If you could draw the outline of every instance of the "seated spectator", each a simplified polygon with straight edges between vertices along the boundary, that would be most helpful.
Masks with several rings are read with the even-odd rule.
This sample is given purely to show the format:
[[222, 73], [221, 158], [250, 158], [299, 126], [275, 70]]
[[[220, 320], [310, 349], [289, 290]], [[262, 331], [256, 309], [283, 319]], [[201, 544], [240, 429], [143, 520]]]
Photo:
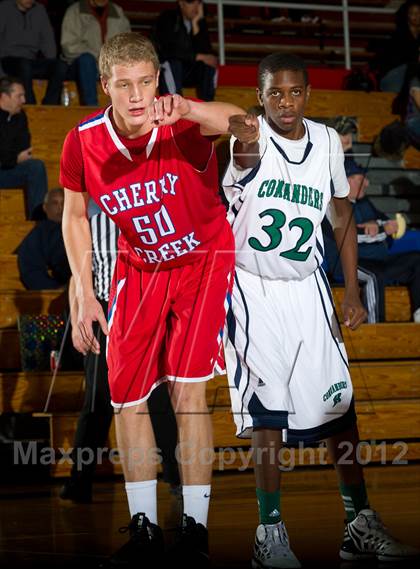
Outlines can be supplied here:
[[[420, 323], [420, 252], [414, 252], [390, 254], [389, 243], [398, 229], [398, 223], [394, 220], [390, 220], [384, 213], [379, 211], [365, 194], [369, 182], [366, 176], [366, 170], [357, 164], [351, 157], [345, 160], [345, 167], [350, 187], [349, 198], [353, 205], [353, 211], [358, 233], [358, 265], [367, 272], [373, 274], [376, 280], [378, 312], [379, 321], [385, 321], [385, 286], [394, 284], [405, 285], [409, 287], [413, 311], [413, 321]], [[342, 276], [342, 271], [338, 258], [338, 254], [332, 255], [330, 251], [329, 258], [335, 257], [334, 270], [334, 279], [339, 280]], [[326, 248], [331, 246], [330, 240], [325, 241]]]
[[403, 159], [405, 151], [412, 145], [416, 150], [420, 150], [420, 63], [415, 63], [406, 66], [406, 72], [404, 82], [401, 90], [393, 101], [392, 108], [393, 114], [399, 114], [400, 118], [383, 127], [373, 144], [373, 155], [385, 158], [398, 161]]
[[0, 75], [7, 74], [19, 77], [25, 88], [27, 102], [34, 105], [36, 101], [32, 86], [32, 78], [43, 79], [48, 79], [48, 85], [42, 103], [48, 105], [59, 105], [61, 99], [62, 83], [68, 67], [57, 57], [57, 53], [53, 30], [44, 6], [32, 0], [5, 0], [0, 3]]
[[380, 59], [383, 67], [380, 87], [382, 91], [399, 93], [402, 88], [408, 65], [419, 61], [420, 39], [420, 0], [407, 0], [400, 8], [396, 14], [396, 27]]
[[62, 23], [61, 42], [63, 57], [70, 66], [67, 78], [77, 81], [81, 105], [98, 106], [97, 90], [98, 70], [97, 63], [101, 47], [106, 40], [119, 33], [130, 31], [130, 24], [123, 11], [119, 6], [108, 0], [80, 0], [71, 5], [66, 12]]
[[22, 108], [25, 102], [25, 93], [23, 85], [18, 78], [4, 77], [0, 79], [0, 188], [26, 188], [27, 215], [31, 219], [38, 219], [43, 216], [42, 211], [42, 205], [44, 197], [48, 190], [47, 175], [44, 163], [40, 160], [32, 157], [31, 139], [26, 115]]
[[338, 133], [343, 147], [343, 152], [347, 155], [352, 154], [353, 135], [358, 133], [357, 123], [355, 119], [351, 117], [347, 116], [341, 116], [341, 115], [334, 118], [331, 125]]
[[32, 290], [57, 289], [65, 286], [69, 281], [71, 274], [64, 245], [61, 226], [64, 202], [64, 192], [62, 188], [57, 188], [49, 191], [45, 197], [43, 208], [47, 218], [39, 222], [33, 230], [27, 235], [18, 248], [18, 263], [21, 280], [27, 289]]
[[392, 108], [393, 114], [399, 114], [402, 122], [406, 130], [407, 142], [412, 145], [418, 150], [420, 150], [420, 63], [416, 63], [407, 66], [407, 69], [402, 89], [393, 102]]
[[175, 93], [182, 94], [183, 87], [196, 87], [198, 98], [206, 101], [214, 100], [217, 65], [217, 58], [213, 53], [206, 21], [204, 14], [204, 8], [201, 0], [179, 0], [177, 9], [165, 11], [159, 16], [154, 33], [154, 38], [162, 65], [159, 86], [160, 94]]

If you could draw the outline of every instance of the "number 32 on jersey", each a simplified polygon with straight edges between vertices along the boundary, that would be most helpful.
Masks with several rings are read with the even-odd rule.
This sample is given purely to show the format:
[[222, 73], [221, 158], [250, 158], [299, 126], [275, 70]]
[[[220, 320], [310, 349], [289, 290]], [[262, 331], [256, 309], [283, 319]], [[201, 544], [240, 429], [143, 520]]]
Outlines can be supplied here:
[[[283, 237], [282, 232], [287, 220], [285, 215], [282, 211], [271, 208], [260, 213], [259, 216], [262, 219], [266, 217], [271, 218], [271, 222], [261, 228], [270, 238], [270, 242], [266, 245], [262, 244], [256, 237], [250, 237], [248, 243], [253, 249], [264, 252], [270, 251], [280, 246]], [[280, 252], [279, 255], [291, 260], [304, 262], [309, 257], [312, 247], [303, 248], [306, 242], [311, 238], [314, 228], [312, 221], [307, 218], [301, 217], [297, 217], [290, 220], [287, 226], [289, 230], [296, 228], [300, 230], [300, 235], [297, 240], [294, 247], [285, 251]]]

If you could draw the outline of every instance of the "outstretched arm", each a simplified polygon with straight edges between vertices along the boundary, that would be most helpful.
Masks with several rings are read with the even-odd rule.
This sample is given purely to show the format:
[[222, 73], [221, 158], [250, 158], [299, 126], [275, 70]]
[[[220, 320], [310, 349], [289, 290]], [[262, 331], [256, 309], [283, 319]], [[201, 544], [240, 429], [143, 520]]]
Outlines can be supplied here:
[[345, 293], [342, 307], [345, 325], [353, 330], [357, 329], [366, 319], [367, 314], [360, 300], [359, 288], [357, 274], [357, 236], [356, 229], [353, 217], [352, 207], [347, 198], [333, 198], [331, 202], [332, 224], [335, 238], [340, 255], [341, 262], [345, 281]]
[[84, 345], [85, 350], [90, 350], [94, 353], [98, 354], [100, 350], [99, 343], [93, 334], [92, 321], [98, 321], [105, 335], [109, 334], [106, 319], [102, 307], [95, 297], [92, 280], [92, 242], [89, 224], [86, 213], [87, 207], [87, 194], [65, 189], [65, 200], [62, 225], [63, 229], [63, 235], [69, 262], [74, 277], [75, 293], [78, 305], [78, 314], [77, 323]]
[[206, 136], [221, 134], [227, 134], [229, 131], [229, 118], [234, 115], [242, 114], [246, 114], [244, 110], [237, 106], [229, 103], [217, 102], [199, 102], [186, 99], [177, 94], [161, 97], [150, 106], [148, 110], [151, 121], [158, 126], [173, 124], [181, 118], [200, 124], [200, 133]]

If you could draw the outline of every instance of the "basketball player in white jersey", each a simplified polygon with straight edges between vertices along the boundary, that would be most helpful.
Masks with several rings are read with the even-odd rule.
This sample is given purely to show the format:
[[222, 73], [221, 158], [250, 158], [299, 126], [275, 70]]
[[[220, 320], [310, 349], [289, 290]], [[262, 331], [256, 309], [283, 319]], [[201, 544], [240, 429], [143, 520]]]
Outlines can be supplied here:
[[[236, 274], [228, 318], [225, 351], [233, 411], [239, 437], [252, 437], [260, 522], [256, 531], [253, 568], [282, 567], [301, 567], [291, 548], [281, 514], [280, 471], [272, 456], [278, 457], [283, 442], [313, 442], [326, 439], [328, 450], [336, 468], [347, 517], [340, 557], [350, 560], [377, 556], [380, 560], [401, 559], [416, 553], [414, 549], [399, 543], [387, 534], [375, 511], [370, 509], [361, 467], [355, 457], [359, 440], [347, 357], [328, 284], [322, 268], [323, 244], [320, 224], [330, 204], [335, 236], [341, 255], [346, 287], [343, 308], [344, 324], [354, 331], [366, 319], [366, 313], [360, 301], [357, 276], [357, 242], [350, 204], [346, 198], [349, 189], [344, 169], [342, 148], [337, 133], [332, 129], [304, 118], [305, 107], [310, 95], [306, 68], [302, 60], [294, 55], [272, 54], [261, 61], [259, 68], [258, 102], [264, 110], [262, 116], [233, 116], [230, 120], [232, 158], [222, 183], [230, 206], [228, 215], [236, 239]], [[341, 463], [340, 458], [349, 447], [339, 444], [348, 440], [353, 454]]]

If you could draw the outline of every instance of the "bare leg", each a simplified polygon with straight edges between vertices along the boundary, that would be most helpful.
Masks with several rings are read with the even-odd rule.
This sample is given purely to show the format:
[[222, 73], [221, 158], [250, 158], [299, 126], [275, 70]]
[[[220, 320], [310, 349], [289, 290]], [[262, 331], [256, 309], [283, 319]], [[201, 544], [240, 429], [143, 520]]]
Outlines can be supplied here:
[[256, 487], [262, 489], [267, 492], [273, 492], [280, 489], [280, 473], [278, 459], [282, 444], [282, 431], [270, 429], [254, 429], [252, 435], [253, 457], [256, 483]]
[[125, 408], [115, 414], [117, 442], [121, 457], [125, 481], [128, 482], [136, 482], [156, 479], [157, 473], [157, 466], [156, 455], [150, 450], [155, 448], [155, 440], [151, 422], [146, 402], [139, 405]]
[[178, 441], [177, 456], [181, 473], [183, 505], [183, 515], [180, 536], [176, 542], [174, 550], [173, 561], [175, 565], [190, 567], [209, 567], [208, 556], [209, 552], [208, 543], [207, 521], [211, 490], [210, 486], [214, 456], [214, 451], [211, 420], [207, 406], [205, 394], [207, 382], [191, 383], [174, 382], [169, 384], [169, 391], [178, 426]]
[[[358, 484], [362, 483], [364, 479], [362, 466], [358, 463], [356, 453], [358, 445], [360, 441], [357, 425], [356, 423], [351, 429], [333, 436], [326, 440], [328, 452], [334, 464], [339, 482], [347, 485]], [[351, 448], [351, 453], [344, 459], [343, 454], [348, 452]]]
[[157, 467], [159, 455], [155, 451], [155, 440], [148, 409], [147, 403], [125, 408], [115, 413], [117, 441], [125, 479], [125, 487], [130, 511], [131, 521], [128, 527], [130, 538], [111, 558], [112, 566], [124, 567], [133, 566], [141, 560], [147, 568], [156, 562], [156, 552], [163, 551], [163, 542], [162, 531], [158, 526], [156, 488]]
[[187, 383], [175, 382], [168, 386], [178, 426], [178, 458], [180, 462], [181, 476], [183, 485], [207, 485], [211, 483], [212, 469], [212, 460], [214, 451], [211, 418], [209, 413], [205, 396], [206, 382], [194, 383]]
[[365, 485], [362, 467], [357, 459], [357, 449], [359, 442], [359, 435], [356, 423], [352, 428], [327, 439], [327, 448], [335, 467], [338, 479], [340, 492], [343, 500], [348, 522], [353, 521], [361, 510], [369, 507], [368, 499]]

